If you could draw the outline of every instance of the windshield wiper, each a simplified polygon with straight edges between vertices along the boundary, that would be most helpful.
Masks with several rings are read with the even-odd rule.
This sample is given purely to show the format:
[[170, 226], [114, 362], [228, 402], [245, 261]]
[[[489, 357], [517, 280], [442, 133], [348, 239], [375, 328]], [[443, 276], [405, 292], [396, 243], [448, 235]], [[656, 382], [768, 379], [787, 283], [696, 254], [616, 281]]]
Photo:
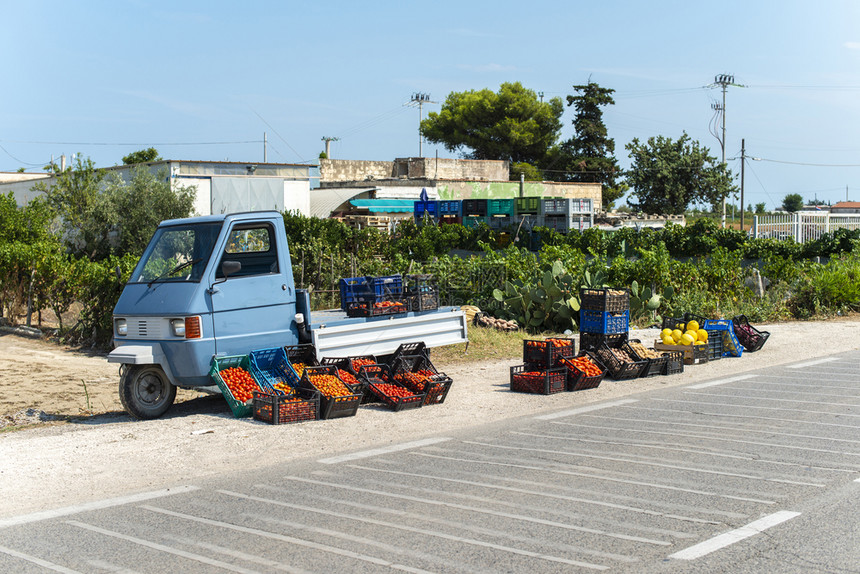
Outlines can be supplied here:
[[197, 263], [203, 260], [202, 258], [198, 258], [178, 265], [166, 272], [162, 274], [150, 281], [147, 285], [147, 287], [151, 287], [153, 283], [176, 273], [187, 267]]

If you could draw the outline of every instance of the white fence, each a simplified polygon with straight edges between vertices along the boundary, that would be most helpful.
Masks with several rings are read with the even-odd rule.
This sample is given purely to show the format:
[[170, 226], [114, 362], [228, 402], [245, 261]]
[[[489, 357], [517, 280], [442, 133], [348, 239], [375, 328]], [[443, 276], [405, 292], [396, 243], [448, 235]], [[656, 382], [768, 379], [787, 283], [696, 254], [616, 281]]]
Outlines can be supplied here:
[[794, 238], [797, 242], [802, 243], [820, 238], [824, 234], [840, 228], [851, 229], [860, 229], [860, 214], [801, 213], [794, 214], [759, 216], [755, 216], [750, 233], [753, 238], [770, 237], [780, 239]]

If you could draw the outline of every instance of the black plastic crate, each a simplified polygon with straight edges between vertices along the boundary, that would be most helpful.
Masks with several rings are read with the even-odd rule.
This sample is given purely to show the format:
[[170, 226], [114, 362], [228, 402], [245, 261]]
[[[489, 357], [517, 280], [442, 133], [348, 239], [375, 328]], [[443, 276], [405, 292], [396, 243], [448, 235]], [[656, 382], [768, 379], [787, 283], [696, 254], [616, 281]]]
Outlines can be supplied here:
[[368, 317], [383, 316], [407, 313], [410, 309], [409, 304], [402, 295], [392, 296], [382, 295], [384, 296], [376, 296], [373, 300], [351, 302], [346, 305], [346, 313], [348, 317]]
[[743, 346], [745, 351], [750, 352], [754, 352], [761, 349], [771, 334], [766, 331], [761, 331], [752, 326], [745, 315], [739, 315], [732, 318], [734, 332], [741, 345]]
[[585, 332], [580, 332], [579, 338], [581, 350], [595, 351], [601, 347], [604, 342], [612, 348], [628, 341], [629, 334], [628, 332], [613, 334], [608, 334]]
[[315, 346], [311, 344], [300, 344], [302, 345], [287, 346], [283, 347], [286, 356], [292, 367], [299, 379], [301, 378], [303, 369], [308, 366], [317, 366], [321, 365], [317, 357]]
[[[669, 353], [657, 351], [652, 349], [650, 355], [639, 351], [639, 348], [645, 348], [640, 339], [631, 339], [627, 342], [631, 349], [640, 360], [646, 360], [647, 364], [640, 375], [640, 377], [646, 377], [658, 375], [664, 375], [666, 370], [666, 365], [669, 360]], [[683, 353], [680, 359], [683, 366]], [[659, 356], [652, 356], [657, 353]]]
[[487, 216], [488, 212], [488, 199], [468, 199], [462, 201], [462, 216]]
[[545, 368], [552, 368], [557, 366], [561, 357], [572, 357], [576, 355], [576, 339], [560, 337], [551, 337], [543, 340], [523, 340], [523, 362], [531, 364], [539, 365]]
[[418, 311], [418, 312], [438, 309], [439, 305], [439, 290], [436, 281], [432, 275], [406, 275], [406, 285], [405, 298], [411, 311]]
[[[707, 318], [688, 312], [680, 317], [665, 317], [663, 320], [662, 328], [677, 329], [678, 325], [683, 323], [684, 325], [694, 319], [699, 324], [700, 328], [704, 328]], [[684, 331], [683, 327], [681, 330]]]
[[[362, 375], [367, 382], [367, 391], [375, 397], [380, 402], [395, 412], [423, 407], [427, 392], [418, 393], [404, 385], [395, 381], [389, 367], [385, 365], [369, 365], [361, 368]], [[406, 390], [411, 395], [405, 396], [397, 396], [401, 389]]]
[[629, 302], [630, 291], [625, 289], [591, 288], [582, 288], [580, 291], [580, 308], [589, 310], [602, 311], [612, 313], [621, 313], [630, 309]]
[[708, 336], [707, 346], [708, 352], [708, 360], [711, 361], [717, 360], [722, 358], [724, 348], [723, 340], [724, 332], [717, 330], [707, 330]]
[[547, 395], [565, 391], [567, 387], [567, 368], [563, 366], [558, 368], [546, 369], [533, 364], [515, 365], [510, 368], [510, 391], [527, 393]]
[[440, 404], [444, 402], [452, 383], [452, 379], [444, 373], [440, 373], [425, 354], [416, 355], [401, 355], [392, 363], [390, 370], [392, 381], [405, 386], [417, 394], [422, 393], [426, 395], [425, 404]]
[[679, 351], [669, 351], [664, 353], [667, 357], [667, 359], [663, 374], [668, 375], [679, 374], [684, 372], [684, 368], [685, 362], [684, 353]]
[[[319, 392], [320, 396], [320, 411], [319, 418], [324, 420], [355, 415], [362, 400], [362, 390], [350, 387], [337, 376], [337, 367], [330, 365], [328, 366], [306, 367], [300, 383], [301, 387]], [[324, 392], [325, 387], [316, 386], [321, 383], [315, 383], [314, 378], [319, 375], [331, 376], [344, 387], [343, 394], [335, 394]]]
[[301, 388], [296, 390], [294, 395], [288, 395], [271, 392], [253, 392], [253, 419], [276, 425], [319, 419], [320, 403], [319, 393], [306, 389]]
[[[561, 362], [567, 369], [567, 384], [566, 386], [568, 391], [576, 391], [594, 388], [598, 387], [605, 376], [607, 372], [606, 367], [595, 354], [589, 351], [581, 351], [574, 358], [562, 358]], [[573, 361], [582, 357], [586, 357], [600, 370], [600, 374], [587, 374]]]
[[[607, 373], [612, 379], [617, 380], [634, 379], [639, 377], [648, 365], [648, 361], [639, 358], [626, 343], [618, 347], [610, 348], [604, 343], [602, 347], [597, 350], [597, 355], [602, 361], [607, 369]], [[631, 360], [625, 360], [614, 353], [617, 349], [627, 354]]]

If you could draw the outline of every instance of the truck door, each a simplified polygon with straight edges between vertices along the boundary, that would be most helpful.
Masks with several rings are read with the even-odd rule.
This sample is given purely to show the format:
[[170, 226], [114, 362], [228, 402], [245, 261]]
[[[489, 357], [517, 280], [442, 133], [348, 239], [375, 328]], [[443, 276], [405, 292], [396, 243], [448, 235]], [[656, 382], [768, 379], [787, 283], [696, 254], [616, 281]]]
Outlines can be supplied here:
[[[291, 269], [282, 269], [284, 265], [289, 265], [289, 253], [279, 254], [276, 230], [272, 222], [235, 222], [229, 231], [226, 244], [219, 258], [215, 274], [216, 279], [210, 294], [217, 356], [244, 355], [253, 350], [297, 344], [294, 325], [296, 298]], [[239, 270], [225, 278], [222, 266], [226, 260], [240, 263]]]

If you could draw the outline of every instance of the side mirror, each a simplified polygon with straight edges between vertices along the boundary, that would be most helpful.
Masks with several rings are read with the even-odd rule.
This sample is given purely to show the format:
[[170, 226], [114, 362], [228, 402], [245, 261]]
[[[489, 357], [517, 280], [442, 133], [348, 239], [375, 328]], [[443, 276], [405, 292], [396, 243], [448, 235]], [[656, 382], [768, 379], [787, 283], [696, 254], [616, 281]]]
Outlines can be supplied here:
[[241, 262], [237, 261], [227, 260], [222, 263], [221, 269], [225, 279], [231, 275], [238, 273], [241, 269]]

